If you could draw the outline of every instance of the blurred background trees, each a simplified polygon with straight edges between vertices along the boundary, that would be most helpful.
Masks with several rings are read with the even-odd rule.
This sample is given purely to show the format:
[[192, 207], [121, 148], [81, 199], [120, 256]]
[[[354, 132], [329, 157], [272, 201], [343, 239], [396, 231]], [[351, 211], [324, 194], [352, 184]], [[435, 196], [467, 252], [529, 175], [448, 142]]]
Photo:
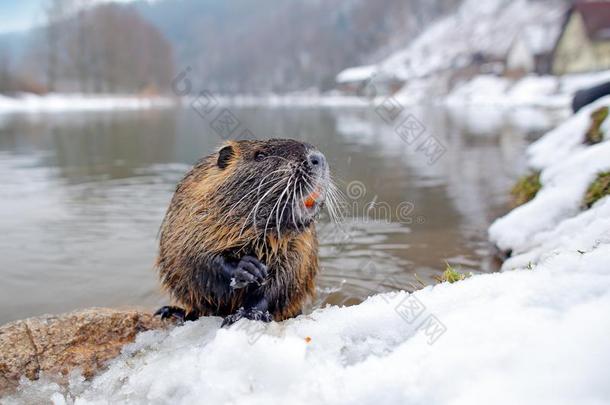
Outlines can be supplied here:
[[173, 54], [172, 47], [159, 30], [141, 16], [135, 8], [114, 3], [104, 3], [91, 7], [78, 0], [49, 0], [44, 7], [45, 24], [43, 28], [35, 29], [28, 39], [19, 75], [28, 82], [39, 81], [45, 91], [70, 91], [102, 93], [160, 93], [168, 88], [174, 73]]
[[0, 34], [0, 68], [4, 67], [0, 91], [26, 91], [157, 93], [167, 92], [175, 72], [190, 66], [193, 70], [194, 85], [225, 93], [246, 92], [282, 92], [306, 89], [312, 87], [323, 90], [332, 88], [336, 73], [347, 67], [375, 61], [404, 46], [431, 21], [454, 10], [462, 0], [380, 0], [376, 1], [354, 0], [315, 1], [307, 0], [278, 1], [274, 0], [170, 0], [119, 2], [94, 2], [82, 0], [41, 0], [41, 16], [38, 26], [25, 33]]

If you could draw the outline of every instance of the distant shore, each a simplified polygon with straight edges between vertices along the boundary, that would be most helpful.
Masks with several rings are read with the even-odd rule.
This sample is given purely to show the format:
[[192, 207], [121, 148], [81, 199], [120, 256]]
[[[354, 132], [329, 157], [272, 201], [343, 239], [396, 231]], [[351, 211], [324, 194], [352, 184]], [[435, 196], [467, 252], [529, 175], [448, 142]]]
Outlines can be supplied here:
[[82, 94], [52, 93], [44, 95], [39, 95], [28, 93], [19, 93], [11, 96], [0, 94], [0, 114], [5, 113], [52, 113], [76, 111], [130, 110], [158, 108], [166, 108], [171, 107], [177, 104], [177, 99], [166, 96], [146, 96], [111, 94]]

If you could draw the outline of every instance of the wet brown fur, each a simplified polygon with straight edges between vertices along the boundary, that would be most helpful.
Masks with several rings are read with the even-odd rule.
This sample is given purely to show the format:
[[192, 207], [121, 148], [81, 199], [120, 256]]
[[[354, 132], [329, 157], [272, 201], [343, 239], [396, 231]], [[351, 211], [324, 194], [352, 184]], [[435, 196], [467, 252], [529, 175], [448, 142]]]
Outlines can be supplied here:
[[[192, 169], [178, 185], [161, 228], [160, 249], [157, 263], [162, 284], [171, 297], [189, 313], [224, 316], [231, 314], [244, 305], [246, 289], [236, 290], [229, 295], [220, 297], [202, 287], [199, 263], [211, 255], [229, 251], [237, 255], [252, 254], [268, 266], [270, 294], [277, 304], [270, 312], [275, 320], [279, 321], [298, 315], [306, 302], [314, 297], [315, 291], [314, 282], [319, 267], [317, 254], [318, 246], [315, 227], [312, 222], [300, 232], [282, 232], [279, 239], [274, 231], [262, 238], [253, 227], [244, 226], [244, 213], [224, 212], [216, 208], [224, 206], [220, 200], [226, 196], [218, 190], [225, 190], [227, 181], [235, 172], [239, 165], [248, 164], [242, 155], [251, 152], [261, 141], [245, 142], [228, 142], [233, 147], [234, 153], [228, 166], [222, 169], [217, 166], [218, 152], [203, 159]], [[235, 188], [228, 191], [242, 195], [250, 190]]]

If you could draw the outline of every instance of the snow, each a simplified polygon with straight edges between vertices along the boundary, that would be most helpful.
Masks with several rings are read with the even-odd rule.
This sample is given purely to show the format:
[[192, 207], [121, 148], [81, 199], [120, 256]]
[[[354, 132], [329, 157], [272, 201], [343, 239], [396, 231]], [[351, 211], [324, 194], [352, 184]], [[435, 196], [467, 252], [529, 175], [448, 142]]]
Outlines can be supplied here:
[[604, 197], [588, 210], [581, 210], [582, 202], [587, 189], [598, 173], [610, 170], [610, 143], [607, 136], [600, 144], [588, 146], [583, 143], [585, 133], [590, 123], [591, 112], [602, 106], [610, 106], [610, 95], [584, 108], [562, 125], [548, 133], [528, 149], [529, 166], [541, 171], [540, 178], [542, 187], [533, 200], [517, 208], [493, 223], [489, 231], [491, 240], [502, 250], [512, 250], [512, 255], [503, 265], [503, 269], [518, 268], [543, 261], [547, 257], [564, 252], [577, 253], [595, 250], [598, 246], [610, 243], [610, 199]]
[[561, 25], [557, 23], [559, 19], [556, 17], [554, 23], [550, 23], [537, 25], [533, 24], [525, 28], [519, 37], [522, 39], [532, 54], [537, 55], [550, 52], [554, 46], [560, 33]]
[[[491, 0], [483, 2], [476, 0], [466, 0], [460, 7], [457, 13], [446, 17], [433, 24], [404, 49], [395, 53], [379, 64], [379, 72], [389, 72], [405, 80], [422, 77], [453, 68], [463, 60], [467, 60], [477, 53], [497, 58], [503, 58], [517, 35], [530, 27], [547, 26], [560, 26], [565, 7], [561, 2], [516, 0]], [[553, 35], [554, 30], [544, 30], [548, 36]], [[546, 38], [537, 41], [545, 42]]]
[[[532, 269], [475, 276], [455, 284], [441, 284], [418, 291], [411, 295], [403, 292], [374, 296], [359, 306], [320, 309], [308, 316], [266, 326], [244, 320], [229, 329], [219, 329], [220, 318], [205, 318], [167, 332], [157, 331], [140, 334], [135, 344], [128, 346], [108, 370], [88, 384], [75, 377], [67, 394], [49, 381], [23, 384], [15, 401], [31, 402], [42, 397], [60, 403], [93, 404], [131, 403], [174, 404], [222, 403], [367, 404], [390, 403], [461, 404], [486, 403], [509, 404], [606, 404], [610, 395], [606, 374], [610, 355], [606, 334], [610, 327], [610, 273], [606, 264], [610, 246], [604, 245], [583, 254], [563, 253]], [[439, 321], [438, 329], [420, 327], [431, 317]]]
[[[492, 238], [499, 248], [506, 250], [511, 249], [514, 255], [528, 250], [537, 242], [536, 235], [541, 232], [550, 230], [565, 219], [578, 214], [587, 188], [599, 172], [610, 170], [610, 142], [605, 142], [598, 145], [593, 146], [562, 160], [542, 171], [541, 176], [542, 188], [532, 202], [519, 207], [503, 218], [494, 223], [490, 230]], [[512, 261], [508, 261], [503, 266], [509, 266]]]
[[569, 107], [575, 92], [580, 89], [590, 87], [610, 80], [610, 70], [606, 71], [559, 76], [538, 76], [530, 75], [517, 80], [491, 75], [479, 75], [466, 82], [456, 86], [445, 98], [445, 104], [452, 106], [464, 106], [469, 105], [480, 106], [484, 105], [502, 108], [524, 107], [565, 108]]
[[[401, 80], [406, 84], [393, 96], [403, 104], [410, 105], [418, 103], [447, 104], [452, 106], [487, 105], [504, 108], [522, 107], [569, 108], [574, 92], [610, 80], [610, 70], [563, 76], [528, 76], [518, 80], [497, 76], [503, 72], [503, 61], [512, 57], [509, 53], [511, 46], [521, 45], [523, 52], [537, 54], [550, 52], [560, 32], [566, 11], [566, 3], [557, 1], [499, 0], [480, 1], [476, 0], [465, 0], [456, 13], [445, 17], [430, 25], [405, 47], [375, 64], [346, 69], [336, 77], [338, 82], [371, 80], [375, 77], [388, 77]], [[474, 72], [460, 70], [469, 66], [478, 70], [479, 74], [469, 78]], [[532, 68], [535, 60], [525, 57]]]
[[337, 75], [336, 80], [337, 83], [345, 83], [363, 81], [367, 80], [375, 74], [377, 69], [376, 65], [365, 65], [356, 67], [348, 68], [342, 71]]
[[32, 94], [23, 93], [13, 97], [0, 95], [0, 114], [7, 113], [46, 113], [80, 111], [119, 110], [128, 110], [158, 108], [166, 108], [175, 105], [175, 100], [165, 97], [141, 97], [126, 95], [95, 95], [73, 94], [51, 94], [40, 96]]
[[604, 71], [585, 73], [587, 74], [573, 74], [562, 76], [561, 86], [560, 91], [563, 93], [573, 93], [580, 89], [592, 87], [602, 83], [610, 81], [610, 70], [604, 70]]
[[577, 114], [568, 119], [564, 124], [551, 131], [544, 137], [539, 140], [530, 147], [527, 152], [529, 161], [533, 169], [540, 170], [550, 166], [558, 161], [566, 158], [577, 150], [583, 150], [587, 147], [583, 144], [584, 135], [590, 124], [590, 115], [592, 111], [607, 102], [608, 98], [604, 98], [584, 108]]
[[[481, 71], [501, 73], [502, 67], [501, 61], [505, 59], [510, 47], [520, 35], [537, 51], [548, 50], [558, 34], [566, 8], [565, 4], [556, 1], [492, 0], [482, 2], [478, 0], [465, 0], [455, 14], [442, 18], [428, 27], [405, 47], [375, 64], [346, 69], [337, 76], [336, 81], [342, 83], [354, 81], [365, 82], [376, 77], [387, 77], [405, 81], [405, 86], [394, 96], [404, 104], [412, 104], [418, 102], [429, 102], [437, 96], [444, 97], [449, 91], [453, 73], [472, 64], [480, 64], [474, 60], [478, 57], [489, 63], [486, 70], [481, 66]], [[464, 88], [458, 89], [458, 94], [453, 95], [453, 102], [463, 104], [467, 102], [503, 104], [506, 97], [505, 91], [512, 85], [509, 80], [490, 76], [476, 78]], [[544, 100], [546, 104], [568, 106], [569, 100], [556, 97]]]
[[482, 75], [477, 77], [463, 85], [458, 87], [447, 97], [446, 101], [448, 105], [471, 104], [486, 104], [488, 105], [501, 103], [505, 100], [504, 96], [511, 83], [509, 79], [499, 77], [492, 75]]
[[513, 100], [514, 103], [523, 105], [528, 103], [532, 99], [532, 95], [536, 96], [546, 96], [555, 94], [558, 84], [557, 78], [550, 76], [537, 77], [535, 76], [529, 76], [517, 81], [510, 89], [508, 94], [509, 98]]
[[[373, 106], [373, 100], [360, 97], [337, 94], [314, 94], [291, 93], [287, 94], [245, 95], [225, 96], [217, 96], [215, 97], [219, 104], [223, 105], [239, 107], [252, 107], [283, 108], [287, 107], [294, 108], [308, 108], [317, 107], [336, 108], [351, 107], [360, 108]], [[194, 100], [189, 100], [187, 104], [191, 104]]]
[[[456, 86], [452, 91], [447, 94], [447, 76], [434, 76], [408, 81], [401, 90], [392, 97], [404, 106], [413, 106], [418, 104], [445, 105], [454, 108], [487, 106], [496, 109], [511, 109], [532, 107], [559, 110], [569, 108], [574, 92], [579, 89], [599, 84], [610, 80], [610, 70], [606, 71], [577, 74], [559, 77], [555, 76], [528, 76], [515, 80], [491, 74], [482, 74]], [[261, 106], [272, 108], [294, 107], [299, 108], [323, 107], [330, 108], [374, 108], [385, 101], [389, 95], [382, 95], [372, 98], [345, 95], [338, 92], [330, 92], [321, 94], [309, 92], [295, 92], [287, 94], [244, 95], [226, 96], [219, 95], [214, 97], [220, 104], [240, 107]], [[372, 89], [375, 85], [375, 78], [370, 83]], [[190, 103], [194, 100], [186, 100], [185, 105]], [[381, 73], [374, 77], [379, 78]]]
[[[75, 94], [52, 94], [41, 96], [26, 93], [22, 93], [15, 97], [11, 97], [0, 94], [0, 115], [11, 113], [55, 113], [89, 111], [120, 110], [131, 110], [169, 108], [180, 105], [185, 106], [191, 105], [196, 99], [195, 97], [172, 98], [168, 97], [141, 97], [130, 95], [97, 95]], [[295, 93], [252, 95], [246, 94], [230, 96], [222, 95], [213, 95], [218, 104], [240, 107], [261, 106], [272, 108], [291, 107], [301, 108], [322, 107], [372, 107], [373, 100], [333, 93], [293, 92]]]

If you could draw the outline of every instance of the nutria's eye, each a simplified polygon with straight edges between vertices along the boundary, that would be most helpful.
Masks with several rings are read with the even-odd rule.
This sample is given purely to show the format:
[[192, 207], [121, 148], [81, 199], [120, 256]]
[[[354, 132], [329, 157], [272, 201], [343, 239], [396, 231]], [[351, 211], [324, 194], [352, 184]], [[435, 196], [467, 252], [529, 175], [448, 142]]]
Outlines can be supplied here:
[[255, 160], [260, 162], [260, 161], [264, 160], [267, 156], [268, 155], [263, 152], [260, 151], [256, 152], [255, 157], [254, 155]]
[[217, 166], [222, 169], [226, 168], [228, 166], [229, 162], [233, 155], [233, 150], [232, 146], [229, 145], [222, 148], [219, 152], [217, 163]]

